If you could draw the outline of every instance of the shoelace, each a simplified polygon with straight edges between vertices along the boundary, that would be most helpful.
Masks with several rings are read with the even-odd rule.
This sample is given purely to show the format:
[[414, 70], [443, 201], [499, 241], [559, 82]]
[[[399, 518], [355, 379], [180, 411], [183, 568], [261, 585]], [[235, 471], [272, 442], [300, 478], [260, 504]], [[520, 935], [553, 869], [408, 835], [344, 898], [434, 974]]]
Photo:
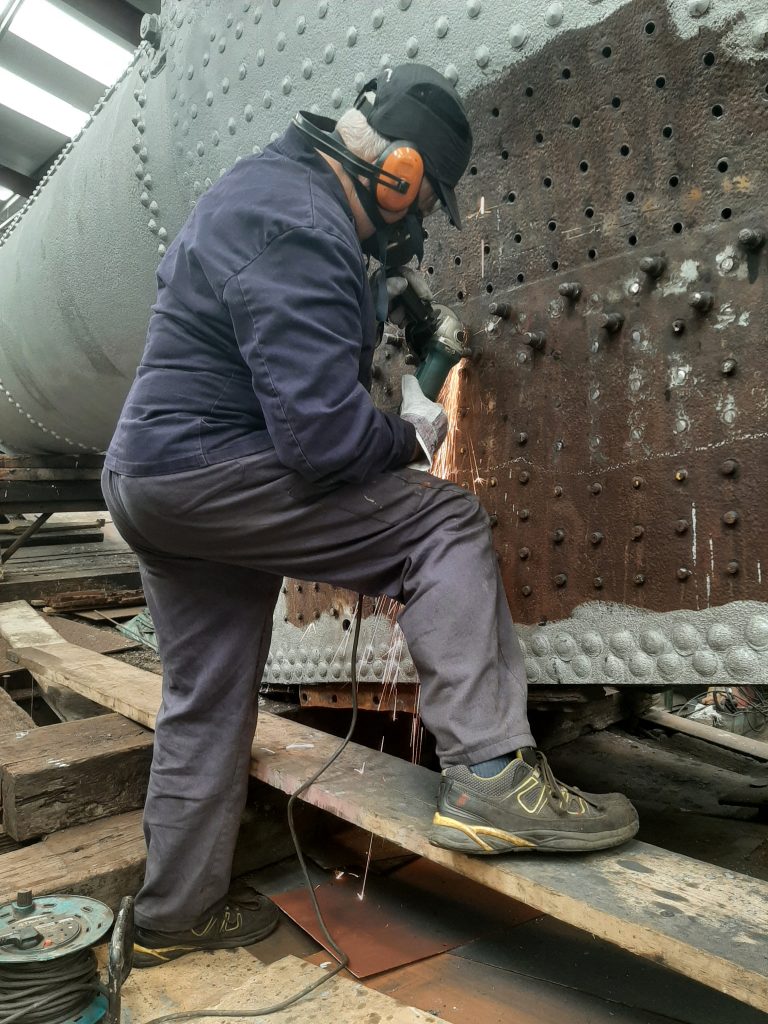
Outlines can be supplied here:
[[536, 750], [537, 768], [546, 793], [547, 800], [551, 809], [558, 814], [563, 814], [567, 813], [568, 802], [571, 795], [581, 799], [590, 806], [599, 811], [602, 807], [589, 799], [579, 790], [562, 783], [556, 778], [545, 756], [540, 750]]

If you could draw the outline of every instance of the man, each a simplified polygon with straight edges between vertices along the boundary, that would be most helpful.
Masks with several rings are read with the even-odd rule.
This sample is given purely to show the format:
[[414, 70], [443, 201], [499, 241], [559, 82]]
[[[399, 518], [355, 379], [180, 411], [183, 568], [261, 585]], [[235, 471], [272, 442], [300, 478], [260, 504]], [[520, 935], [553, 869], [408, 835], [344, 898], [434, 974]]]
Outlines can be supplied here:
[[635, 835], [637, 816], [625, 797], [583, 795], [558, 783], [534, 745], [526, 717], [526, 681], [522, 657], [500, 578], [485, 513], [473, 495], [409, 465], [434, 452], [446, 433], [444, 410], [423, 396], [414, 378], [406, 378], [400, 416], [376, 410], [368, 392], [377, 328], [363, 247], [385, 257], [392, 227], [409, 221], [409, 239], [420, 233], [420, 220], [438, 201], [460, 226], [454, 188], [469, 162], [472, 139], [464, 108], [449, 82], [428, 67], [412, 64], [382, 72], [328, 136], [317, 119], [305, 130], [375, 163], [393, 139], [412, 140], [425, 164], [407, 207], [396, 211], [375, 177], [351, 173], [352, 162], [294, 124], [259, 156], [242, 160], [202, 197], [158, 268], [158, 290], [145, 351], [107, 456], [103, 490], [118, 529], [137, 552], [164, 664], [164, 688], [145, 812], [148, 852], [145, 882], [135, 902], [137, 966], [149, 966], [195, 949], [252, 943], [274, 928], [277, 913], [267, 900], [244, 907], [227, 900], [232, 854], [245, 796], [259, 685], [270, 643], [272, 615], [283, 575], [333, 584], [369, 595], [388, 595], [404, 604], [399, 620], [421, 680], [423, 722], [435, 735], [443, 772], [432, 842], [474, 854], [522, 849], [591, 850], [617, 844]]

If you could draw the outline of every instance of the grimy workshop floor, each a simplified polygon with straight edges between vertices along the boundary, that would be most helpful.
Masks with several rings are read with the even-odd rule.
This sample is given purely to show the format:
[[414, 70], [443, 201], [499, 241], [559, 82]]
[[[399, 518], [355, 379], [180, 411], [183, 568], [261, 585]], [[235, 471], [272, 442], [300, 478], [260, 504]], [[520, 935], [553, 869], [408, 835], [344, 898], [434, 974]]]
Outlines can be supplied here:
[[[404, 857], [399, 849], [350, 826], [335, 834], [307, 842], [314, 885], [324, 887], [349, 883], [357, 894], [366, 885], [353, 921], [328, 920], [332, 931], [339, 926], [341, 940], [375, 967], [378, 958], [407, 955], [404, 945], [416, 947], [425, 936], [459, 944], [402, 966], [384, 970], [361, 979], [366, 991], [387, 995], [397, 1002], [369, 1007], [356, 979], [347, 982], [345, 995], [337, 1005], [331, 992], [261, 1021], [348, 1024], [439, 1020], [459, 1024], [728, 1024], [767, 1024], [765, 1015], [701, 985], [476, 886], [421, 860]], [[253, 959], [229, 951], [195, 955], [169, 965], [133, 973], [124, 990], [124, 1020], [140, 1024], [162, 1013], [205, 1005], [234, 1010], [258, 1006], [291, 993], [303, 985], [284, 960], [277, 976], [263, 969], [289, 956], [317, 965], [327, 965], [331, 958], [309, 935], [284, 915], [274, 935], [244, 951]], [[247, 884], [278, 898], [297, 890], [303, 885], [296, 859], [291, 857], [243, 877]], [[403, 929], [388, 945], [386, 929]], [[406, 1008], [414, 1006], [429, 1016], [414, 1013]]]

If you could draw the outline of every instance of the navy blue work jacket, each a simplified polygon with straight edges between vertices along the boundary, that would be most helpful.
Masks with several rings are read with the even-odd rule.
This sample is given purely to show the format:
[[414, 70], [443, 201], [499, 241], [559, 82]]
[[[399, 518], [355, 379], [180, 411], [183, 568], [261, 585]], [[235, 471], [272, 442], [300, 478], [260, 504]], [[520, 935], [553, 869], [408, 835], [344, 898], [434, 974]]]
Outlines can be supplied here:
[[106, 457], [107, 468], [130, 477], [171, 474], [249, 455], [273, 447], [282, 463], [310, 480], [360, 481], [410, 461], [416, 442], [413, 424], [375, 407], [369, 393], [376, 326], [366, 268], [348, 201], [334, 172], [293, 126], [259, 155], [242, 159], [203, 196], [158, 266], [158, 298], [153, 308], [145, 350]]

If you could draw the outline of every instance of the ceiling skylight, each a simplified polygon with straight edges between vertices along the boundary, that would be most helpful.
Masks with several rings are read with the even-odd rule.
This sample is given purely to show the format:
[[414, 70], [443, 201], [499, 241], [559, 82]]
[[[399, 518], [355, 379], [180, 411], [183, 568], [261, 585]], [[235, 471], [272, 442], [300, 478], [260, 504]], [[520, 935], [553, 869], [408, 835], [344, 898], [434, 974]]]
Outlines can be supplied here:
[[14, 194], [10, 189], [0, 186], [0, 203], [4, 203], [14, 195]]
[[113, 84], [127, 66], [133, 55], [131, 50], [114, 42], [46, 0], [26, 0], [14, 17], [8, 31], [106, 86]]
[[75, 135], [87, 120], [88, 114], [20, 77], [0, 67], [0, 104], [5, 106], [66, 136], [71, 137]]

